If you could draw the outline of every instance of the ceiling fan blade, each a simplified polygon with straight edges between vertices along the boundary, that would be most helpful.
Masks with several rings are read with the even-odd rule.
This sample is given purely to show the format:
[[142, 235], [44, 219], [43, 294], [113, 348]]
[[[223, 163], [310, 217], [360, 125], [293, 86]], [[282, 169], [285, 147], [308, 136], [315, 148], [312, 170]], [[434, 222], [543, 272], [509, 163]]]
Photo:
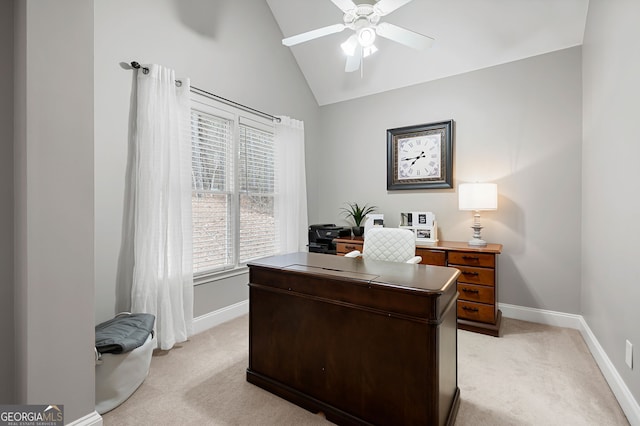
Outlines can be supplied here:
[[335, 24], [329, 26], [313, 30], [303, 33], [286, 38], [282, 40], [283, 45], [288, 46], [292, 46], [301, 43], [324, 36], [343, 31], [346, 28], [344, 24]]
[[345, 13], [351, 10], [356, 9], [356, 4], [351, 0], [331, 0], [333, 3]]
[[420, 50], [428, 48], [433, 45], [434, 39], [430, 37], [409, 30], [386, 22], [384, 22], [377, 25], [376, 30], [377, 35], [410, 47]]
[[362, 57], [362, 47], [358, 46], [355, 50], [354, 55], [350, 56], [347, 56], [347, 59], [345, 68], [345, 72], [352, 72], [356, 71], [360, 68]]
[[413, 0], [381, 0], [374, 5], [374, 9], [380, 16], [384, 16], [391, 13], [397, 9], [412, 1]]

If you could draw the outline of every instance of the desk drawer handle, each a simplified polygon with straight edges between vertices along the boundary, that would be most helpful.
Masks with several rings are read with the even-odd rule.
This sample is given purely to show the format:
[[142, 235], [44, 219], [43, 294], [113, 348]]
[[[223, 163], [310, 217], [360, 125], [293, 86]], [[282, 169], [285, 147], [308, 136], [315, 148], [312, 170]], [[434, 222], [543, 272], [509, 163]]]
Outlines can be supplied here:
[[345, 246], [345, 248], [351, 250], [355, 250], [356, 248], [356, 246], [347, 246], [349, 245]]
[[477, 308], [470, 307], [466, 306], [464, 306], [461, 308], [465, 311], [473, 312], [477, 312], [480, 310]]
[[462, 271], [462, 274], [466, 276], [478, 276], [479, 274], [478, 272]]
[[475, 289], [473, 289], [463, 288], [462, 291], [466, 293], [479, 294], [479, 290]]

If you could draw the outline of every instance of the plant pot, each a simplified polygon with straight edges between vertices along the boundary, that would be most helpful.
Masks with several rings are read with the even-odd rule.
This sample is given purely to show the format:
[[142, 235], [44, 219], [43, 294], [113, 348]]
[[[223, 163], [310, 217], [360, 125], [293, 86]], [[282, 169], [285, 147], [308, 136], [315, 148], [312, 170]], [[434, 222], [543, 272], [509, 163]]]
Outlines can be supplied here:
[[362, 236], [364, 232], [364, 227], [360, 226], [356, 226], [352, 227], [352, 232], [354, 236], [359, 237], [357, 236]]

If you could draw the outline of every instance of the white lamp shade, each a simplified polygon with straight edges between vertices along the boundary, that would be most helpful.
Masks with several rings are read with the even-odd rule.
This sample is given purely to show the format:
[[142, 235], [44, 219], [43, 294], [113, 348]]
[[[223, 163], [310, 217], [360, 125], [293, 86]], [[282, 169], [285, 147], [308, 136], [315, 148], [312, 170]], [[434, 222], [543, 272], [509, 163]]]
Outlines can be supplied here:
[[491, 183], [467, 183], [465, 184], [460, 184], [458, 188], [459, 198], [459, 210], [472, 210], [476, 211], [485, 210], [497, 210], [497, 184]]

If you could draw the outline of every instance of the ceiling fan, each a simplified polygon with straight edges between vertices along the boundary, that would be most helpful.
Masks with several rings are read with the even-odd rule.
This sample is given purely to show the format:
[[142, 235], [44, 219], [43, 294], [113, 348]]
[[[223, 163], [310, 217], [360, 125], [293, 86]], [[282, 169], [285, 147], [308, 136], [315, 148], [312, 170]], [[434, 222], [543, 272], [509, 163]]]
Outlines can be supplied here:
[[341, 46], [347, 57], [345, 72], [352, 72], [358, 70], [364, 58], [374, 53], [378, 50], [374, 44], [376, 35], [419, 50], [426, 49], [433, 44], [434, 39], [432, 38], [386, 22], [380, 22], [380, 18], [389, 14], [413, 0], [358, 0], [362, 1], [369, 1], [369, 3], [356, 4], [351, 0], [330, 0], [344, 12], [343, 23], [331, 25], [282, 39], [284, 46], [292, 46], [324, 36], [340, 32], [348, 28], [355, 31]]

